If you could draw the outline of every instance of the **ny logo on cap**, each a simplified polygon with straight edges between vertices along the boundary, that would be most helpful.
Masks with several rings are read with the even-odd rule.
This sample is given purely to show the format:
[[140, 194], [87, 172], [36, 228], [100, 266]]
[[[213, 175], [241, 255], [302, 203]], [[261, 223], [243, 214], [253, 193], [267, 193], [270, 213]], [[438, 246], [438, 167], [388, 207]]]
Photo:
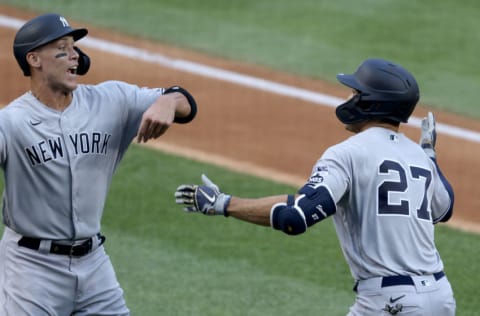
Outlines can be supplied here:
[[63, 26], [64, 27], [69, 27], [69, 25], [67, 21], [64, 17], [60, 16], [59, 19]]

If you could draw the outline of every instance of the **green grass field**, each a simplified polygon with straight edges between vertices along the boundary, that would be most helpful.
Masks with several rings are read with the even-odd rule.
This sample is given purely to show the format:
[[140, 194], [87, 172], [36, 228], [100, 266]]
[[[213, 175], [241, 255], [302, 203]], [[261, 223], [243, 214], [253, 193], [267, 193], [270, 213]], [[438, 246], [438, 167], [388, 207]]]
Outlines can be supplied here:
[[[179, 183], [199, 182], [200, 174], [205, 172], [225, 190], [250, 197], [296, 191], [292, 187], [232, 172], [210, 165], [183, 159], [134, 145], [126, 155], [112, 184], [103, 221], [103, 231], [107, 237], [106, 247], [112, 259], [133, 315], [257, 316], [320, 315], [345, 315], [354, 299], [353, 283], [336, 238], [331, 219], [319, 224], [302, 236], [290, 237], [270, 229], [247, 224], [236, 220], [185, 213], [174, 202], [173, 193]], [[59, 12], [79, 20], [180, 46], [230, 58], [235, 58], [291, 72], [332, 80], [337, 72], [350, 71], [365, 57], [373, 55], [391, 58], [400, 62], [416, 73], [423, 91], [423, 100], [436, 106], [475, 117], [480, 117], [475, 92], [480, 80], [475, 70], [478, 41], [477, 22], [480, 4], [474, 1], [425, 0], [420, 2], [378, 0], [362, 1], [277, 1], [257, 0], [233, 1], [209, 0], [203, 1], [105, 0], [101, 1], [21, 0], [0, 0], [0, 4], [15, 3], [26, 8]], [[480, 304], [478, 300], [480, 236], [461, 232], [439, 225], [435, 239], [446, 267], [446, 272], [455, 290], [459, 316], [478, 315]]]

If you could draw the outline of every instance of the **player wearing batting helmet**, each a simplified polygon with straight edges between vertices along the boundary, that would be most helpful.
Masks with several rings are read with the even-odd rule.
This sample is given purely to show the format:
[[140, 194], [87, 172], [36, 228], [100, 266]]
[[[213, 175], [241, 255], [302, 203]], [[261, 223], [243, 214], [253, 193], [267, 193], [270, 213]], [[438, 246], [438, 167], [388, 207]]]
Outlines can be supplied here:
[[175, 193], [176, 203], [183, 205], [186, 212], [198, 212], [208, 215], [225, 215], [259, 225], [270, 226], [289, 235], [302, 234], [315, 224], [332, 216], [341, 246], [355, 282], [356, 300], [348, 312], [348, 316], [409, 315], [431, 315], [446, 316], [455, 315], [456, 305], [451, 286], [443, 270], [443, 264], [434, 242], [434, 225], [448, 220], [452, 216], [454, 198], [453, 190], [437, 165], [435, 147], [436, 140], [435, 121], [432, 113], [423, 119], [419, 145], [398, 131], [400, 124], [408, 121], [419, 99], [419, 87], [414, 77], [401, 65], [382, 59], [368, 59], [363, 62], [353, 74], [338, 74], [338, 81], [352, 89], [352, 95], [347, 101], [336, 108], [337, 118], [355, 135], [327, 149], [313, 167], [309, 180], [296, 193], [252, 199], [239, 198], [223, 192], [206, 176], [202, 174], [203, 185], [185, 184], [179, 186]]
[[74, 315], [130, 315], [122, 291], [109, 258], [103, 246], [105, 238], [99, 230], [108, 189], [113, 175], [129, 145], [135, 137], [141, 142], [160, 137], [174, 123], [189, 123], [196, 115], [196, 102], [188, 91], [178, 86], [167, 88], [143, 88], [120, 81], [109, 81], [94, 85], [77, 84], [78, 75], [85, 75], [90, 68], [90, 58], [76, 46], [78, 41], [87, 35], [87, 28], [74, 29], [63, 16], [56, 14], [43, 14], [25, 23], [17, 32], [13, 42], [14, 55], [24, 75], [29, 77], [31, 89], [0, 110], [0, 163], [5, 176], [5, 189], [3, 193], [3, 220], [5, 228], [0, 244], [0, 315], [11, 316]]

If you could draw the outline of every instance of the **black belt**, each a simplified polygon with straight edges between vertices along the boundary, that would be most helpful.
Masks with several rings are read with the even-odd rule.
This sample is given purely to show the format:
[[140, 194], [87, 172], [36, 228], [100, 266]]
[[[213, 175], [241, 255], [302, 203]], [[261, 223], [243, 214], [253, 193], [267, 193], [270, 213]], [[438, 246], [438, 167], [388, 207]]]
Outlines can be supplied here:
[[[413, 281], [412, 277], [408, 276], [399, 275], [395, 276], [391, 276], [383, 277], [382, 280], [381, 287], [385, 287], [403, 285], [415, 285], [414, 281]], [[444, 277], [445, 275], [446, 274], [442, 271], [438, 272], [433, 274], [433, 275], [436, 281], [437, 281]]]
[[[390, 276], [382, 277], [381, 288], [386, 287], [404, 285], [415, 285], [413, 278], [410, 276], [400, 275], [396, 275], [394, 276]], [[445, 275], [446, 274], [442, 271], [433, 274], [434, 279], [437, 281], [444, 277]], [[356, 293], [358, 286], [358, 282], [356, 282], [354, 287], [353, 289]]]
[[[98, 238], [100, 242], [99, 246], [105, 242], [105, 237], [99, 233], [95, 236], [88, 239], [82, 243], [77, 245], [68, 245], [56, 243], [52, 241], [50, 248], [50, 253], [54, 254], [75, 256], [76, 257], [80, 257], [85, 255], [91, 252], [94, 240]], [[28, 237], [23, 237], [18, 241], [18, 245], [24, 247], [34, 250], [38, 250], [40, 246], [42, 240], [40, 239]]]

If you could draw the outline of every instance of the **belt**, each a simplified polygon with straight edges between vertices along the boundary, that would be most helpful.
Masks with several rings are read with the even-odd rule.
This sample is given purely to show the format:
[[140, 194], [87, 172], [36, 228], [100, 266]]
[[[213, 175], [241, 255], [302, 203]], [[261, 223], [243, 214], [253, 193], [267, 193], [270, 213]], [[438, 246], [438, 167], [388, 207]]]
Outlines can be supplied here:
[[[394, 276], [390, 276], [382, 277], [381, 284], [381, 288], [393, 286], [408, 285], [414, 286], [416, 284], [411, 276], [401, 275], [396, 275]], [[442, 271], [433, 274], [434, 279], [437, 281], [444, 277], [445, 273]], [[357, 292], [358, 284], [360, 282], [357, 281], [353, 289], [356, 293]]]
[[[60, 244], [52, 241], [49, 252], [53, 254], [66, 255], [78, 257], [84, 256], [92, 251], [93, 245], [94, 240], [98, 238], [99, 242], [100, 240], [99, 246], [103, 244], [106, 238], [99, 233], [97, 235], [88, 239], [82, 243], [77, 245], [70, 245]], [[33, 238], [29, 237], [23, 237], [18, 241], [18, 245], [24, 247], [34, 250], [39, 250], [42, 239]]]
[[[410, 276], [397, 275], [395, 276], [390, 276], [384, 277], [382, 278], [381, 287], [385, 287], [403, 285], [415, 285], [414, 281], [413, 280]], [[437, 281], [444, 277], [445, 273], [442, 271], [433, 274], [434, 277], [436, 281]]]

